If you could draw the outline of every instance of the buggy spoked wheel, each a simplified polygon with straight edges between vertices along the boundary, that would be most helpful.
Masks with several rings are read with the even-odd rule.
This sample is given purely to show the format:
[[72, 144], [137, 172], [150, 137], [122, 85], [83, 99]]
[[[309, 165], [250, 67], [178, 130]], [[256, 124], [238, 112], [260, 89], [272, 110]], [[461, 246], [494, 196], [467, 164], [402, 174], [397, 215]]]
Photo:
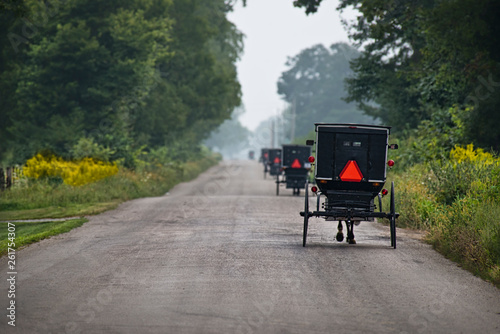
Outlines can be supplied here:
[[276, 184], [276, 194], [278, 197], [279, 193], [279, 186], [280, 184], [279, 175], [277, 175]]
[[308, 181], [306, 181], [305, 188], [305, 200], [304, 219], [303, 239], [303, 247], [307, 246], [306, 245], [307, 236], [308, 224], [308, 220], [309, 216], [308, 215], [309, 211], [308, 188]]
[[396, 248], [396, 220], [395, 203], [394, 182], [394, 180], [391, 184], [391, 188], [390, 209], [390, 227], [391, 241], [391, 245], [395, 250]]
[[379, 212], [383, 212], [382, 203], [382, 197], [380, 193], [378, 195], [379, 208]]

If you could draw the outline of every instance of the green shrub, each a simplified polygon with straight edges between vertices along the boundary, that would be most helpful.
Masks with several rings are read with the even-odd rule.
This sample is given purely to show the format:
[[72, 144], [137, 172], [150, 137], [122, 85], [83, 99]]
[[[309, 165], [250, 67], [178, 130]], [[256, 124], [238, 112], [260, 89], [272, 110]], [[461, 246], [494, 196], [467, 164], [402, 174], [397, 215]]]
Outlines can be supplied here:
[[398, 221], [399, 226], [428, 230], [428, 240], [436, 249], [448, 257], [460, 263], [473, 272], [500, 285], [500, 198], [499, 194], [500, 184], [500, 167], [497, 158], [480, 150], [476, 150], [470, 145], [465, 148], [457, 146], [452, 150], [448, 158], [440, 161], [414, 165], [405, 171], [392, 176], [396, 184], [396, 207], [401, 216]]
[[[192, 179], [200, 173], [220, 161], [220, 155], [206, 155], [195, 161], [183, 163], [177, 163], [170, 165], [159, 165], [145, 164], [141, 169], [132, 170], [121, 167], [117, 174], [95, 182], [76, 187], [67, 184], [52, 182], [48, 179], [32, 180], [28, 182], [20, 182], [7, 191], [2, 192], [0, 199], [0, 220], [13, 219], [51, 217], [56, 218], [71, 215], [96, 213], [93, 207], [97, 205], [102, 210], [101, 204], [108, 203], [114, 205], [119, 202], [141, 197], [162, 195], [178, 183]], [[25, 210], [26, 212], [21, 212], [21, 217], [16, 211]], [[48, 209], [42, 212], [36, 210], [44, 208]]]

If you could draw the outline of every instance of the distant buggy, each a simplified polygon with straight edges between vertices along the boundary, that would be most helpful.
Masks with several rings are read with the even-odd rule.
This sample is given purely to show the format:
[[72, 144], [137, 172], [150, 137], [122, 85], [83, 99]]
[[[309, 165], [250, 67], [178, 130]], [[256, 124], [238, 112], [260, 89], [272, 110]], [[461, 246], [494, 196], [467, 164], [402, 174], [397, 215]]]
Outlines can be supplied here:
[[269, 152], [269, 148], [262, 148], [261, 150], [261, 154], [259, 160], [263, 165], [264, 169], [264, 178], [265, 178], [268, 171]]
[[[308, 187], [306, 183], [305, 198], [305, 210], [299, 214], [304, 217], [303, 244], [305, 248], [307, 237], [308, 223], [309, 217], [322, 217], [329, 221], [338, 221], [338, 232], [336, 238], [339, 242], [344, 239], [342, 221], [346, 222], [347, 236], [347, 243], [356, 244], [353, 229], [354, 221], [371, 220], [377, 217], [389, 219], [390, 223], [391, 247], [396, 248], [396, 218], [400, 215], [395, 211], [394, 188], [394, 183], [391, 184], [390, 205], [390, 212], [383, 212], [381, 195], [385, 195], [389, 192], [383, 188], [386, 180], [386, 165], [392, 167], [395, 163], [391, 160], [387, 161], [387, 152], [389, 148], [396, 149], [398, 145], [388, 145], [388, 139], [391, 128], [383, 126], [348, 124], [330, 124], [316, 123], [315, 127], [317, 135], [315, 141], [307, 141], [311, 145], [315, 144], [316, 158], [311, 158], [315, 163], [315, 179], [316, 185], [310, 189], [317, 195], [316, 211], [309, 211]], [[378, 198], [378, 212], [375, 211], [374, 198]]]
[[278, 176], [281, 172], [281, 158], [282, 150], [278, 148], [270, 148], [272, 149], [268, 149], [268, 160], [267, 162], [268, 166], [267, 170], [269, 171], [269, 175], [274, 176]]
[[282, 167], [283, 172], [281, 180], [280, 178], [280, 174], [277, 175], [276, 182], [276, 195], [279, 195], [280, 184], [285, 184], [287, 189], [293, 189], [293, 195], [300, 195], [300, 189], [305, 189], [306, 182], [308, 177], [311, 164], [308, 160], [311, 154], [311, 147], [302, 145], [283, 145], [282, 152]]

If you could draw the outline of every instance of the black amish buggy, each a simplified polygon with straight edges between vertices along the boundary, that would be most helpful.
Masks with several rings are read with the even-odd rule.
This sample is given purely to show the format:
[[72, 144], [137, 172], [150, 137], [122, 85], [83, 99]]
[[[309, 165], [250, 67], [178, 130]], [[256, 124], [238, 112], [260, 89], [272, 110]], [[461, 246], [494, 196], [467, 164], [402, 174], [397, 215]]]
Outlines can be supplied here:
[[269, 150], [268, 148], [262, 148], [261, 150], [261, 154], [259, 160], [263, 165], [264, 167], [264, 179], [268, 170]]
[[259, 162], [263, 163], [264, 164], [265, 164], [268, 158], [268, 148], [261, 148], [261, 153], [259, 158]]
[[[346, 222], [347, 236], [347, 243], [356, 244], [353, 231], [354, 222], [371, 221], [375, 218], [387, 218], [390, 222], [391, 247], [396, 248], [396, 218], [400, 215], [395, 211], [394, 188], [394, 183], [391, 184], [390, 207], [388, 212], [383, 211], [381, 198], [389, 192], [383, 188], [386, 180], [386, 165], [392, 167], [395, 163], [391, 160], [387, 160], [387, 149], [397, 149], [397, 145], [388, 145], [388, 139], [391, 127], [381, 126], [350, 124], [329, 124], [315, 123], [316, 140], [307, 141], [307, 145], [315, 145], [316, 150], [315, 167], [315, 177], [316, 185], [310, 189], [317, 195], [316, 211], [309, 211], [308, 186], [306, 182], [305, 197], [305, 210], [299, 214], [304, 217], [303, 245], [305, 248], [307, 236], [308, 224], [309, 217], [322, 217], [329, 221], [338, 221], [338, 232], [336, 238], [340, 243], [344, 239], [342, 221]], [[374, 201], [378, 197], [378, 210], [376, 213]]]
[[281, 172], [281, 157], [282, 149], [273, 148], [268, 150], [268, 162], [267, 160], [269, 174], [272, 176], [276, 176], [280, 174]]
[[251, 150], [248, 152], [248, 156], [249, 160], [254, 160], [255, 154], [253, 150]]
[[279, 174], [277, 175], [276, 184], [276, 195], [279, 195], [280, 184], [282, 183], [286, 184], [286, 189], [293, 189], [293, 195], [300, 195], [300, 189], [304, 189], [311, 165], [311, 164], [308, 160], [311, 155], [311, 147], [302, 145], [283, 145], [282, 150], [282, 164], [283, 176], [281, 180]]

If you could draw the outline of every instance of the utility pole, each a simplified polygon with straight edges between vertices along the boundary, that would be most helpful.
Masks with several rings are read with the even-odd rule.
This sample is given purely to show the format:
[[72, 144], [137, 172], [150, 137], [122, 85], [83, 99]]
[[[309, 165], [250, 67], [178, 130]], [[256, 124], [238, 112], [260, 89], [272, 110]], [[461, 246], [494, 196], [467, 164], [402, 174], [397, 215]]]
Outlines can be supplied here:
[[291, 141], [292, 143], [295, 137], [295, 127], [296, 119], [295, 121], [296, 115], [296, 96], [294, 95], [292, 103], [292, 107], [291, 126]]
[[271, 121], [271, 146], [269, 147], [274, 148], [275, 138], [275, 122], [273, 118]]

